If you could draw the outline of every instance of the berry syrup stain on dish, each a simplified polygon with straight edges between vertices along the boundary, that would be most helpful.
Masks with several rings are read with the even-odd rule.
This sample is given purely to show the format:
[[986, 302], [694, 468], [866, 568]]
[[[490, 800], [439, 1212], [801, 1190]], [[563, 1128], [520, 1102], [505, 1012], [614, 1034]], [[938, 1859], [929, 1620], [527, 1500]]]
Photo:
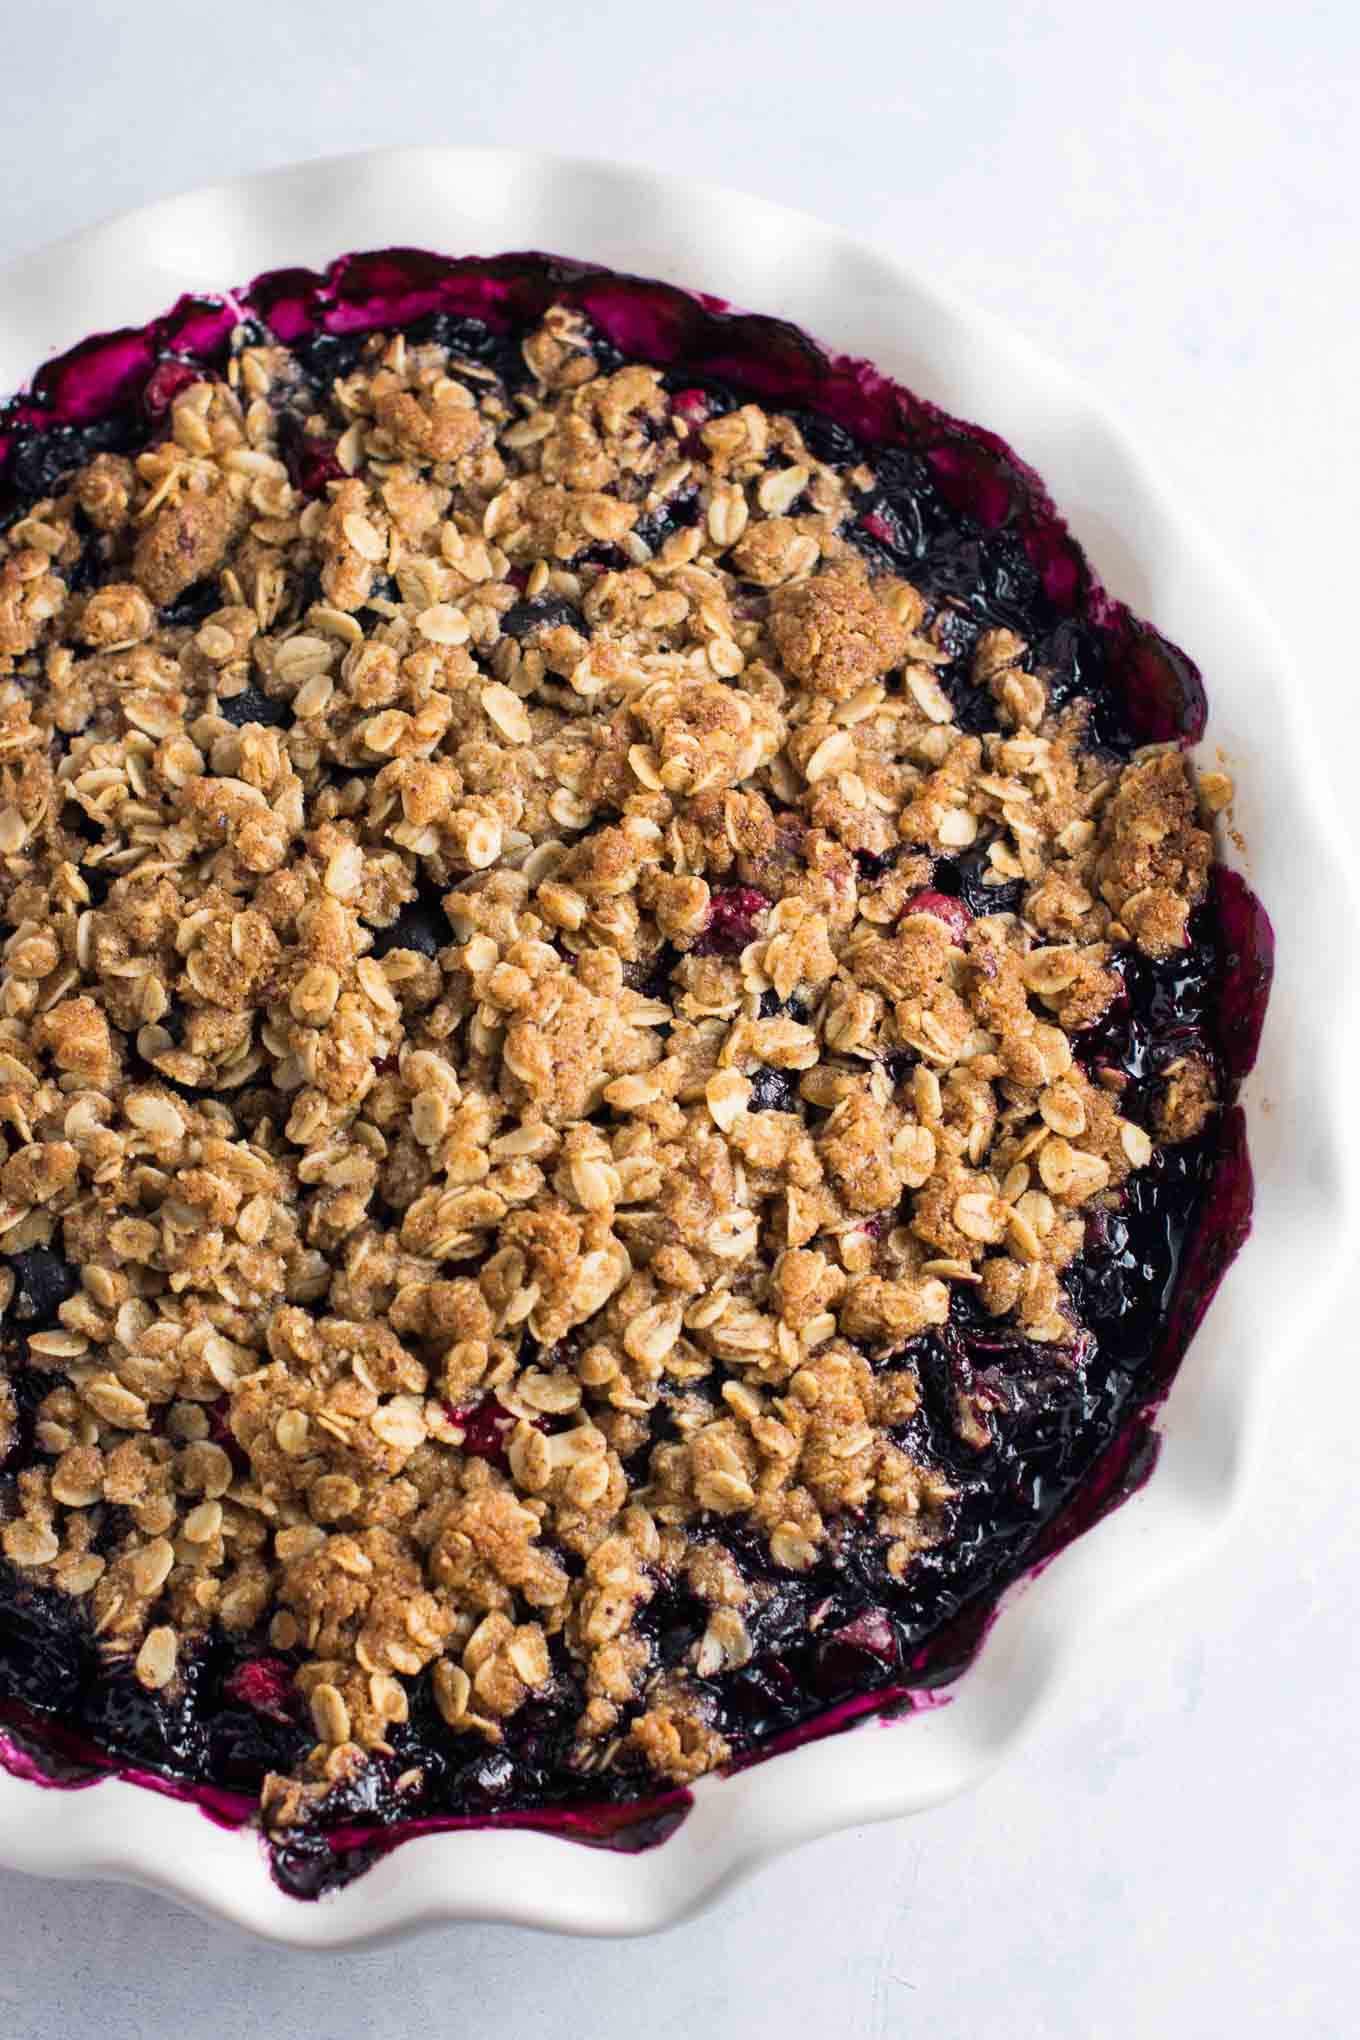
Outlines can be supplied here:
[[[0, 415], [0, 644], [14, 692], [60, 704], [30, 765], [5, 763], [9, 862], [44, 825], [47, 888], [10, 884], [10, 972], [25, 990], [9, 1075], [1, 1494], [0, 1707], [9, 1769], [68, 1788], [118, 1773], [236, 1825], [260, 1809], [280, 1885], [314, 1898], [411, 1835], [495, 1821], [636, 1849], [673, 1832], [700, 1772], [751, 1762], [862, 1717], [931, 1705], [976, 1652], [1001, 1592], [1136, 1489], [1156, 1461], [1155, 1412], [1251, 1217], [1251, 1178], [1236, 1088], [1254, 1061], [1271, 976], [1270, 924], [1240, 880], [1210, 859], [1207, 814], [1227, 797], [1182, 762], [1205, 725], [1205, 692], [1190, 660], [1104, 594], [1037, 477], [1004, 445], [780, 323], [663, 285], [534, 255], [460, 261], [399, 249], [281, 273], [70, 351]], [[282, 1222], [260, 1194], [245, 1237], [289, 1225], [285, 1283], [205, 1317], [190, 1249], [169, 1269], [152, 1212], [177, 1213], [166, 1157], [220, 1237], [241, 1205], [204, 1179], [213, 1137], [285, 1162]], [[131, 690], [132, 801], [167, 798], [202, 890], [174, 911], [131, 878], [140, 856], [81, 733]], [[507, 1170], [479, 1221], [421, 1230], [452, 1108], [430, 1065], [477, 1007], [464, 1086], [502, 1091], [473, 1141]], [[92, 1153], [24, 1120], [49, 1054], [61, 1070], [145, 1133], [135, 1212], [97, 1202]], [[630, 1303], [555, 1308], [551, 1271], [567, 1242]], [[138, 946], [186, 967], [136, 1007], [97, 976]], [[88, 916], [92, 1000], [61, 990], [60, 916]], [[586, 1032], [544, 1079], [533, 1044], [570, 987]], [[292, 862], [261, 787], [302, 804], [308, 850]], [[517, 1301], [497, 1227], [543, 1258]], [[558, 771], [548, 812], [514, 761], [527, 745]], [[662, 1141], [672, 1159], [629, 1200], [620, 1170]], [[116, 1374], [98, 1368], [116, 1319], [123, 1346], [170, 1322]], [[524, 872], [537, 892], [532, 941], [507, 933]], [[351, 1083], [342, 1013], [360, 1011], [365, 1074]], [[163, 1388], [164, 1351], [198, 1326], [196, 1356]], [[475, 685], [480, 708], [444, 742], [446, 703]], [[237, 946], [219, 968], [196, 933], [216, 918]], [[52, 619], [69, 618], [76, 646], [38, 656]], [[294, 1097], [317, 1098], [315, 1139], [288, 1117]], [[295, 956], [320, 896], [326, 935]]]

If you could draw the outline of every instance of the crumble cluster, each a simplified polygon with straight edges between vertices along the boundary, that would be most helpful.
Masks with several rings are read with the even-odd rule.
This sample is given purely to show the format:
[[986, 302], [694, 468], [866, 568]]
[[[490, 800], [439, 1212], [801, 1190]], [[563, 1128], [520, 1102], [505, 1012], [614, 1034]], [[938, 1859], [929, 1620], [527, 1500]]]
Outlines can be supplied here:
[[[1209, 820], [1231, 789], [1166, 748], [1112, 762], [1084, 744], [1084, 706], [1051, 712], [1045, 673], [1012, 631], [985, 631], [970, 658], [994, 728], [962, 734], [945, 688], [950, 616], [902, 579], [871, 575], [844, 532], [873, 473], [819, 464], [789, 417], [669, 393], [649, 366], [604, 371], [577, 316], [558, 310], [523, 345], [531, 381], [517, 392], [442, 346], [383, 336], [321, 396], [286, 349], [239, 337], [224, 381], [180, 372], [161, 439], [133, 458], [101, 453], [0, 537], [0, 886], [6, 930], [0, 1012], [0, 1292], [8, 1303], [27, 1250], [53, 1250], [79, 1283], [22, 1357], [51, 1378], [36, 1412], [37, 1462], [0, 1486], [3, 1554], [30, 1579], [82, 1599], [107, 1655], [171, 1697], [196, 1636], [215, 1623], [295, 1658], [318, 1741], [302, 1776], [267, 1784], [266, 1815], [281, 1825], [390, 1737], [426, 1667], [445, 1722], [487, 1740], [570, 1659], [581, 1671], [577, 1761], [601, 1768], [627, 1746], [665, 1779], [686, 1780], [724, 1760], [703, 1684], [747, 1659], [753, 1594], [727, 1533], [763, 1539], [775, 1568], [808, 1569], [850, 1513], [874, 1528], [897, 1577], [950, 1530], [950, 1486], [901, 1443], [920, 1396], [910, 1342], [946, 1320], [955, 1285], [1059, 1354], [1080, 1334], [1059, 1276], [1081, 1247], [1088, 1210], [1215, 1109], [1213, 1071], [1191, 1056], [1170, 1072], [1151, 1128], [1120, 1115], [1119, 1079], [1092, 1081], [1071, 1042], [1120, 996], [1119, 947], [1163, 958], [1181, 946], [1213, 859]], [[712, 1612], [691, 1664], [660, 1672], [645, 1617], [660, 1580], [681, 1578]], [[937, 860], [978, 854], [989, 886], [1023, 887], [1021, 910], [978, 917], [931, 884]], [[986, 1443], [986, 1415], [960, 1401], [960, 1436]], [[17, 1424], [13, 1391], [0, 1382], [0, 1448]]]

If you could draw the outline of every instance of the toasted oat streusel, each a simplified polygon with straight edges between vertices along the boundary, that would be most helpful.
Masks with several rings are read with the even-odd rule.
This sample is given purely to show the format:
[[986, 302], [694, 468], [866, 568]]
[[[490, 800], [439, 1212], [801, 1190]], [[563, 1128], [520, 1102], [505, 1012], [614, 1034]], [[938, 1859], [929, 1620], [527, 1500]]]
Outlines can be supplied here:
[[[83, 1601], [108, 1657], [166, 1695], [213, 1624], [295, 1659], [318, 1741], [302, 1773], [267, 1784], [268, 1816], [284, 1826], [393, 1736], [426, 1669], [447, 1728], [490, 1742], [571, 1663], [581, 1681], [575, 1762], [590, 1771], [627, 1755], [680, 1782], [725, 1760], [706, 1683], [750, 1658], [751, 1539], [777, 1572], [806, 1572], [847, 1522], [869, 1530], [895, 1579], [951, 1533], [951, 1482], [903, 1441], [922, 1394], [911, 1347], [963, 1294], [1061, 1367], [1084, 1336], [1062, 1279], [1108, 1195], [1216, 1109], [1214, 1070], [1192, 1053], [1169, 1072], [1149, 1129], [1121, 1115], [1119, 1073], [1083, 1068], [1072, 1045], [1122, 994], [1120, 954], [1174, 957], [1207, 883], [1221, 774], [1202, 786], [1175, 748], [1116, 759], [1088, 745], [1084, 704], [1051, 709], [1047, 673], [1015, 631], [986, 629], [971, 652], [972, 715], [949, 694], [951, 607], [867, 566], [844, 531], [873, 474], [816, 460], [789, 416], [676, 405], [651, 367], [602, 368], [581, 320], [559, 309], [525, 343], [522, 387], [437, 345], [381, 336], [321, 400], [284, 347], [239, 339], [226, 382], [183, 378], [162, 440], [132, 457], [101, 453], [0, 538], [0, 843], [6, 937], [1, 1054], [3, 1286], [50, 1248], [79, 1280], [23, 1357], [48, 1375], [30, 1464], [3, 1488], [3, 1554], [31, 1580]], [[664, 1664], [646, 1614], [663, 1581], [709, 1610], [692, 1655]], [[933, 885], [942, 861], [971, 856], [1004, 912], [981, 914]], [[960, 1394], [958, 1436], [985, 1444], [988, 1402]], [[2, 1383], [0, 1454], [18, 1416]]]

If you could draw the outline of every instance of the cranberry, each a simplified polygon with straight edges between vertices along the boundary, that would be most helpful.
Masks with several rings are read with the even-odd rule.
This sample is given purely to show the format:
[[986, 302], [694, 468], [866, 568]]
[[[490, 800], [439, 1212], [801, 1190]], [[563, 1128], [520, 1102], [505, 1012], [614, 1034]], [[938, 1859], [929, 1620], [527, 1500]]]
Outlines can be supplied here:
[[230, 1399], [225, 1397], [207, 1407], [210, 1440], [227, 1453], [238, 1473], [248, 1470], [249, 1462], [246, 1454], [230, 1425]]
[[908, 898], [901, 919], [912, 914], [927, 913], [939, 920], [949, 931], [952, 941], [962, 947], [975, 917], [963, 901], [930, 888], [923, 888]]
[[834, 1634], [834, 1641], [865, 1650], [889, 1665], [896, 1662], [898, 1654], [898, 1641], [891, 1619], [883, 1608], [871, 1607], [865, 1609]]
[[712, 896], [706, 925], [695, 946], [695, 954], [735, 955], [756, 937], [755, 920], [772, 904], [767, 896], [753, 888], [741, 885], [716, 891]]
[[[450, 1417], [464, 1432], [462, 1449], [465, 1453], [482, 1458], [504, 1470], [508, 1467], [507, 1447], [509, 1436], [518, 1419], [503, 1407], [494, 1395], [488, 1395], [476, 1404], [456, 1406], [446, 1403], [444, 1407]], [[546, 1434], [554, 1427], [552, 1420], [545, 1415], [532, 1419], [535, 1427]]]
[[674, 394], [671, 401], [673, 414], [683, 420], [691, 429], [696, 430], [706, 422], [711, 414], [708, 397], [702, 389], [688, 388]]
[[150, 419], [160, 420], [167, 414], [179, 392], [193, 383], [204, 379], [203, 371], [189, 364], [168, 358], [157, 363], [142, 392], [142, 407]]
[[498, 1401], [494, 1395], [488, 1395], [477, 1404], [457, 1407], [445, 1405], [453, 1422], [464, 1430], [463, 1452], [484, 1459], [504, 1470], [507, 1466], [506, 1442], [516, 1420]]
[[900, 536], [886, 517], [878, 512], [871, 511], [861, 516], [858, 521], [861, 528], [871, 536], [886, 544], [895, 544]]
[[265, 1656], [242, 1663], [223, 1683], [223, 1691], [230, 1699], [278, 1722], [289, 1723], [293, 1717], [295, 1692], [292, 1670], [282, 1659]]
[[332, 439], [301, 433], [287, 450], [287, 464], [292, 482], [299, 492], [312, 499], [324, 494], [327, 482], [344, 480], [344, 473], [336, 454], [336, 442]]

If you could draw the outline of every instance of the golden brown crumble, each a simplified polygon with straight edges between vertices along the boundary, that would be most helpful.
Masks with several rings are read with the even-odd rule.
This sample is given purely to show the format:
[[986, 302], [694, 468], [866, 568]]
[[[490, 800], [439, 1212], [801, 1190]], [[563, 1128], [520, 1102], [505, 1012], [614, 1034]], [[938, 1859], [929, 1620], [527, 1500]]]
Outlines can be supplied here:
[[[551, 1678], [555, 1642], [582, 1667], [581, 1761], [603, 1764], [624, 1735], [659, 1775], [687, 1781], [727, 1755], [685, 1667], [660, 1676], [638, 1621], [663, 1574], [680, 1572], [711, 1611], [694, 1672], [745, 1663], [747, 1583], [711, 1528], [733, 1518], [766, 1539], [776, 1566], [806, 1570], [846, 1512], [867, 1513], [899, 1574], [946, 1528], [949, 1488], [893, 1440], [920, 1396], [912, 1366], [880, 1364], [947, 1316], [953, 1283], [1057, 1349], [1076, 1333], [1058, 1276], [1081, 1247], [1085, 1209], [1151, 1159], [1152, 1141], [1074, 1061], [1070, 1038], [1118, 993], [1117, 945], [1161, 958], [1180, 946], [1212, 860], [1207, 801], [1179, 751], [1154, 748], [1121, 769], [1084, 746], [1082, 709], [1055, 712], [1021, 637], [985, 632], [972, 663], [999, 727], [962, 735], [940, 681], [942, 620], [906, 582], [871, 574], [842, 536], [847, 481], [812, 457], [791, 419], [749, 405], [689, 430], [646, 366], [602, 373], [576, 316], [554, 310], [523, 349], [536, 381], [520, 397], [440, 347], [380, 337], [336, 388], [343, 478], [307, 501], [282, 458], [281, 417], [307, 428], [307, 397], [284, 349], [241, 344], [226, 379], [181, 390], [166, 439], [131, 461], [103, 453], [0, 538], [0, 841], [6, 930], [0, 1049], [4, 1252], [56, 1244], [81, 1286], [28, 1351], [52, 1382], [37, 1415], [41, 1463], [8, 1485], [0, 1544], [11, 1563], [85, 1601], [101, 1639], [150, 1689], [172, 1689], [185, 1642], [213, 1622], [298, 1653], [318, 1743], [306, 1781], [270, 1780], [269, 1816], [284, 1822], [406, 1718], [409, 1680], [429, 1666], [444, 1721], [487, 1738]], [[1024, 883], [1023, 907], [957, 930], [918, 897], [932, 860], [985, 842], [993, 884]], [[1163, 1141], [1194, 1135], [1216, 1103], [1209, 1065], [1189, 1057], [1170, 1073], [1155, 1127]], [[442, 944], [377, 941], [418, 894], [442, 899]], [[105, 537], [103, 585], [76, 593], [77, 513]], [[649, 511], [689, 491], [696, 515], [654, 551], [637, 530]], [[639, 1481], [624, 1473], [663, 1401], [674, 1421]], [[207, 576], [221, 599], [195, 626], [163, 612]], [[499, 1406], [498, 1449], [465, 1451], [469, 1423]], [[126, 1511], [122, 1541], [94, 1550], [96, 1510]], [[15, 1415], [0, 1379], [0, 1446]]]

